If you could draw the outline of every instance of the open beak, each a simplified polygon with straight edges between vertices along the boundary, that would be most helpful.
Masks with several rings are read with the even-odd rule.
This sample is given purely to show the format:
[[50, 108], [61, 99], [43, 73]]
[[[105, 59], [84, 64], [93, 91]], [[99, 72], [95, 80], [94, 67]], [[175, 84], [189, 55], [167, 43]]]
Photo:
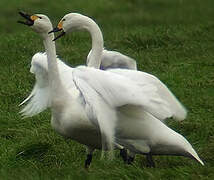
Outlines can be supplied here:
[[48, 33], [48, 34], [56, 32], [62, 31], [58, 36], [53, 39], [53, 41], [54, 41], [63, 36], [66, 34], [62, 27], [63, 26], [63, 22], [61, 20], [58, 25], [58, 26]]
[[26, 21], [19, 21], [17, 22], [25, 25], [32, 26], [34, 24], [34, 20], [31, 15], [29, 15], [26, 13], [20, 11], [19, 13], [22, 17], [26, 19]]

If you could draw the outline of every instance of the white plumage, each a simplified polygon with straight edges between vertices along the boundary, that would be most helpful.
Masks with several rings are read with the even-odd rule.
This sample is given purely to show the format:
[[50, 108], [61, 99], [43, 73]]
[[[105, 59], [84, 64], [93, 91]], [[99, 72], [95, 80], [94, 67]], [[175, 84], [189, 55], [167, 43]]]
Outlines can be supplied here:
[[[135, 139], [131, 141], [129, 141], [129, 145], [125, 145], [121, 142], [118, 142], [126, 147], [130, 145], [129, 149], [133, 153], [139, 153], [141, 148], [145, 142], [143, 144], [139, 143], [145, 138], [147, 142], [150, 140], [157, 143], [150, 144], [150, 149], [147, 153], [151, 155], [154, 154], [168, 154], [181, 155], [187, 156], [188, 153], [192, 152], [192, 154], [197, 155], [194, 150], [190, 147], [191, 145], [186, 141], [184, 137], [178, 134], [156, 120], [155, 116], [147, 115], [148, 113], [144, 111], [141, 113], [137, 113], [139, 107], [134, 107], [134, 109], [128, 106], [126, 110], [127, 114], [124, 118], [129, 117], [129, 113], [133, 115], [129, 119], [126, 125], [130, 127], [130, 131], [137, 133], [140, 138], [140, 140]], [[88, 65], [97, 68], [102, 67], [102, 62], [104, 54], [107, 56], [108, 55], [108, 51], [103, 49], [103, 40], [102, 33], [99, 28], [97, 24], [91, 19], [86, 16], [76, 13], [71, 13], [64, 16], [57, 26], [58, 30], [62, 30], [63, 34], [71, 32], [77, 30], [85, 30], [89, 32], [91, 36], [92, 40], [92, 48], [87, 58]], [[112, 69], [108, 71], [121, 75], [122, 75], [130, 79], [139, 85], [142, 86], [147, 83], [152, 85], [157, 88], [156, 92], [160, 98], [168, 103], [170, 112], [172, 117], [177, 120], [180, 121], [185, 119], [187, 114], [186, 110], [183, 106], [171, 92], [159, 79], [154, 76], [147, 73], [137, 71], [117, 69], [105, 68], [108, 69]], [[158, 125], [159, 126], [165, 127], [160, 130], [160, 138], [156, 137], [150, 132], [147, 131], [147, 127], [152, 127], [151, 131], [159, 131]], [[118, 57], [123, 58], [122, 54], [115, 52], [109, 51], [109, 58], [110, 57], [114, 58], [114, 54], [117, 53]], [[138, 152], [131, 148], [137, 142]], [[126, 121], [119, 121], [118, 124], [120, 127]], [[187, 154], [184, 153], [182, 154], [182, 151], [186, 151], [188, 149], [190, 149]], [[141, 126], [138, 122], [143, 121], [144, 126]], [[139, 121], [135, 122], [134, 120], [137, 115]], [[184, 144], [186, 144], [186, 150], [183, 149]], [[163, 120], [164, 118], [159, 117], [159, 120]], [[158, 138], [161, 142], [161, 138], [163, 143], [158, 142]], [[146, 133], [141, 135], [141, 131]], [[169, 139], [166, 137], [173, 135]], [[196, 160], [201, 160], [197, 156]], [[126, 137], [126, 141], [130, 138]], [[141, 114], [138, 117], [137, 114]], [[170, 131], [173, 132], [175, 133], [170, 133]], [[152, 124], [147, 124], [150, 122]], [[142, 149], [141, 153], [144, 151]], [[156, 151], [151, 151], [154, 150], [156, 149]], [[176, 139], [178, 140], [176, 143]], [[147, 120], [150, 119], [150, 121]]]
[[173, 115], [171, 116], [176, 120], [181, 121], [185, 119], [187, 115], [187, 113], [186, 109], [177, 99], [173, 94], [167, 87], [166, 85], [161, 82], [158, 78], [148, 73], [143, 72], [139, 71], [127, 70], [123, 69], [110, 69], [109, 71], [117, 74], [122, 75], [134, 81], [138, 84], [141, 85], [146, 84], [150, 84], [154, 85], [157, 89], [157, 94], [169, 104], [170, 108], [171, 111]]
[[[159, 119], [163, 119], [167, 117], [173, 116], [168, 103], [159, 96], [157, 89], [153, 84], [141, 84], [128, 78], [118, 74], [86, 67], [68, 68], [65, 73], [60, 72], [59, 64], [56, 58], [55, 44], [52, 40], [55, 36], [46, 34], [53, 28], [50, 21], [45, 15], [34, 15], [32, 28], [42, 36], [47, 54], [48, 73], [49, 99], [49, 103], [52, 113], [51, 125], [59, 134], [77, 141], [88, 146], [91, 151], [95, 148], [103, 148], [111, 149], [112, 144], [120, 144], [134, 152], [143, 154], [161, 152], [158, 154], [168, 154], [181, 155], [194, 158], [203, 164], [202, 162], [186, 139], [163, 124]], [[161, 135], [152, 132], [159, 131]], [[68, 80], [72, 82], [67, 84]]]
[[[38, 114], [43, 111], [49, 107], [50, 107], [51, 100], [50, 93], [50, 88], [48, 78], [47, 54], [45, 53], [37, 52], [32, 58], [30, 72], [34, 74], [35, 76], [36, 82], [32, 91], [30, 94], [20, 105], [27, 103], [27, 105], [21, 110], [21, 114], [25, 117], [31, 117]], [[63, 62], [58, 58], [57, 59], [57, 64], [59, 68], [60, 75], [60, 79], [62, 80], [64, 86], [68, 89], [74, 87], [74, 85], [73, 81], [71, 81], [70, 77], [72, 74], [72, 69]]]
[[[128, 69], [137, 70], [137, 65], [135, 60], [125, 55], [120, 53], [120, 52], [115, 51], [111, 51], [104, 49], [103, 49], [101, 58], [101, 62], [100, 69], [104, 70], [118, 68], [124, 69]], [[87, 65], [89, 62], [91, 57], [91, 51], [90, 51], [87, 57]]]
[[[124, 60], [124, 63], [128, 62], [129, 69], [131, 69], [131, 64], [137, 63], [128, 57], [118, 52], [112, 51], [108, 51], [103, 49], [103, 38], [102, 33], [99, 27], [93, 20], [86, 16], [76, 13], [69, 13], [63, 17], [59, 24], [63, 31], [67, 34], [76, 30], [85, 30], [89, 32], [91, 36], [92, 40], [92, 48], [87, 58], [87, 64], [92, 67], [99, 68], [105, 61], [106, 63], [115, 61], [117, 65]], [[173, 114], [173, 118], [180, 121], [185, 119], [187, 115], [187, 111], [184, 107], [177, 99], [167, 87], [166, 85], [161, 82], [158, 78], [148, 73], [143, 72], [124, 69], [117, 67], [121, 69], [111, 69], [113, 65], [109, 68], [107, 65], [105, 69], [114, 73], [122, 75], [130, 79], [140, 85], [149, 83], [154, 85], [157, 89], [158, 95], [168, 103], [170, 107], [170, 110]], [[136, 65], [134, 65], [134, 69], [136, 70]]]
[[[135, 106], [140, 106], [144, 109], [160, 119], [166, 119], [167, 117], [171, 117], [171, 113], [169, 109], [169, 105], [165, 101], [161, 99], [157, 93], [157, 88], [151, 84], [147, 83], [137, 85], [128, 79], [120, 75], [113, 74], [109, 72], [98, 71], [94, 69], [89, 69], [84, 67], [80, 67], [73, 69], [68, 66], [58, 59], [57, 60], [57, 64], [59, 71], [60, 79], [63, 85], [67, 91], [71, 91], [73, 89], [78, 88], [84, 97], [84, 101], [88, 102], [87, 106], [93, 107], [93, 109], [98, 115], [100, 111], [99, 111], [95, 109], [101, 107], [105, 109], [102, 105], [93, 105], [97, 102], [101, 103], [100, 96], [110, 107], [114, 108], [121, 107], [127, 104], [131, 104]], [[36, 79], [36, 83], [32, 92], [28, 98], [21, 103], [22, 104], [29, 101], [27, 105], [21, 112], [24, 116], [32, 116], [44, 110], [50, 106], [51, 101], [50, 92], [50, 88], [47, 77], [48, 72], [47, 69], [47, 55], [44, 53], [38, 53], [33, 56], [31, 66], [31, 72], [35, 74]], [[107, 117], [105, 124], [103, 127], [107, 128], [108, 124], [113, 127], [109, 122], [110, 122]], [[72, 91], [72, 95], [73, 97], [75, 92], [77, 97], [79, 95], [77, 91]], [[110, 115], [106, 109], [106, 112], [101, 111], [104, 114]], [[88, 116], [92, 117], [89, 110]], [[103, 119], [99, 124], [104, 123]], [[97, 96], [97, 100], [93, 99]], [[110, 132], [109, 128], [108, 130], [105, 132]], [[113, 119], [112, 115], [111, 117], [112, 121]]]

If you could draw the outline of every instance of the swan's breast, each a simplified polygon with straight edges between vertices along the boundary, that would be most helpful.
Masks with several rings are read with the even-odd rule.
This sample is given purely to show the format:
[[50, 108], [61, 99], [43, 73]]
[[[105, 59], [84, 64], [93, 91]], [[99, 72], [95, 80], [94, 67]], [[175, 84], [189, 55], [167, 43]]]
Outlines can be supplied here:
[[101, 147], [99, 130], [95, 126], [88, 118], [87, 113], [86, 115], [84, 104], [82, 104], [80, 100], [78, 98], [69, 102], [65, 103], [60, 107], [52, 109], [52, 117], [51, 124], [54, 130], [58, 132], [61, 135], [65, 137], [71, 138], [71, 139], [83, 144], [97, 148]]

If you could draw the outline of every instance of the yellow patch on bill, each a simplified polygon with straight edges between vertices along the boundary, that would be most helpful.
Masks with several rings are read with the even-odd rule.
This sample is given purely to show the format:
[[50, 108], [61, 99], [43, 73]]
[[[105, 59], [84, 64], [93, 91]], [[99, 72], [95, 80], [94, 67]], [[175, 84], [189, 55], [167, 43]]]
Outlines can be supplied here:
[[62, 29], [63, 25], [63, 21], [60, 21], [58, 24], [57, 28], [60, 29]]
[[35, 20], [39, 18], [39, 17], [35, 15], [31, 15], [33, 16], [30, 16], [31, 20], [35, 21]]

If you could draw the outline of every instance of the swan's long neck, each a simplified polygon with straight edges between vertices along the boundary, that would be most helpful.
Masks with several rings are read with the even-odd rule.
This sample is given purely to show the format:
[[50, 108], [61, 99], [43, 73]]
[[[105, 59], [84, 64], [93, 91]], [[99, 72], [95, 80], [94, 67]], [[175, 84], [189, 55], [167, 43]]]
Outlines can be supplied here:
[[55, 42], [53, 41], [54, 37], [54, 35], [52, 32], [51, 34], [47, 34], [44, 36], [43, 37], [43, 41], [47, 55], [48, 67], [48, 78], [51, 91], [50, 93], [51, 93], [52, 98], [57, 97], [57, 95], [62, 94], [63, 88], [61, 81], [59, 77], [59, 72], [57, 64], [56, 55], [56, 51]]
[[90, 58], [88, 62], [88, 66], [91, 67], [98, 68], [98, 69], [100, 68], [102, 52], [103, 50], [103, 38], [102, 33], [100, 29], [96, 23], [92, 20], [88, 18], [87, 18], [85, 22], [85, 26], [84, 26], [86, 30], [90, 33], [92, 40], [92, 46]]

